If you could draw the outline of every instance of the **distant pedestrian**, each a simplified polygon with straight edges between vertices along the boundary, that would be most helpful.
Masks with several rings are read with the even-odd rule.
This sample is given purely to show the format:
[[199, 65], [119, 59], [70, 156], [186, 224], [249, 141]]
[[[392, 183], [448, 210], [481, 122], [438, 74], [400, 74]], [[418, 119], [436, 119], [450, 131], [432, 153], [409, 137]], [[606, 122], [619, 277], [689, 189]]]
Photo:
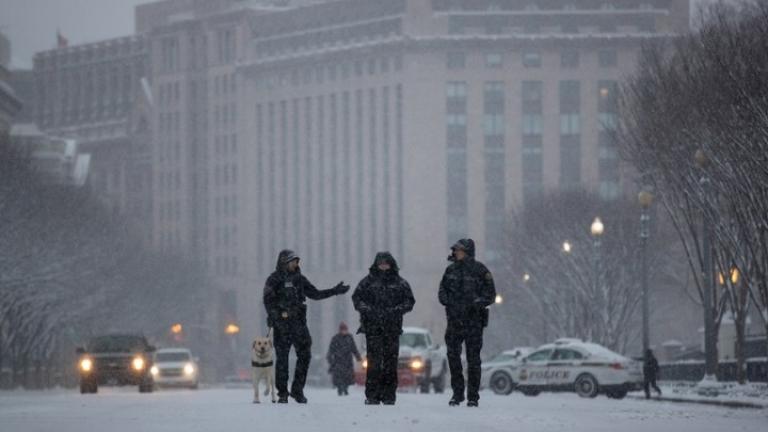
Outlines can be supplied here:
[[397, 369], [399, 350], [399, 338], [402, 331], [403, 315], [411, 311], [415, 303], [411, 288], [407, 281], [399, 275], [399, 268], [393, 256], [388, 252], [378, 252], [367, 276], [361, 280], [352, 296], [355, 309], [360, 313], [361, 326], [358, 332], [366, 335], [367, 361], [365, 395], [365, 405], [395, 405], [398, 380]]
[[650, 388], [652, 387], [660, 397], [662, 393], [657, 384], [657, 380], [660, 368], [658, 361], [655, 357], [651, 349], [647, 349], [645, 353], [643, 368], [644, 382], [644, 390], [646, 399], [650, 399]]
[[328, 363], [333, 385], [337, 390], [339, 396], [348, 395], [348, 387], [354, 383], [354, 365], [353, 358], [359, 362], [362, 360], [355, 343], [353, 336], [349, 334], [347, 324], [342, 321], [339, 326], [339, 331], [331, 340], [326, 358]]
[[447, 326], [445, 338], [453, 395], [449, 402], [449, 406], [457, 406], [465, 400], [465, 385], [461, 359], [462, 345], [466, 347], [467, 371], [467, 384], [466, 389], [467, 407], [478, 407], [481, 373], [481, 359], [480, 355], [483, 342], [483, 330], [488, 324], [488, 306], [494, 303], [496, 295], [495, 287], [492, 275], [485, 265], [475, 260], [475, 242], [471, 239], [460, 239], [451, 248], [452, 252], [448, 259], [452, 262], [446, 269], [439, 288], [439, 301], [445, 307], [447, 318]]
[[[269, 276], [265, 284], [263, 299], [267, 314], [268, 326], [274, 329], [274, 345], [276, 353], [276, 387], [278, 391], [278, 403], [287, 403], [289, 395], [298, 403], [308, 403], [303, 391], [305, 385], [311, 357], [311, 338], [306, 319], [306, 299], [319, 300], [346, 293], [351, 287], [341, 282], [331, 289], [319, 290], [302, 274], [299, 265], [300, 257], [290, 250], [283, 250], [279, 254], [275, 271]], [[289, 352], [293, 345], [297, 359], [290, 394], [288, 390], [289, 363]]]

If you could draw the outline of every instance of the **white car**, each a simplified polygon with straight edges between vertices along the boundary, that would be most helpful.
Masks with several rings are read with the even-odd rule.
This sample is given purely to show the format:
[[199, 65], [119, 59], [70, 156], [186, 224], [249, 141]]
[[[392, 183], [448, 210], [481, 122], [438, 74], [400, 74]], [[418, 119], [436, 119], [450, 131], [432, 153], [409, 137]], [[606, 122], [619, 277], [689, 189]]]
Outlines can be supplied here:
[[157, 350], [154, 356], [154, 363], [150, 371], [153, 377], [155, 384], [161, 386], [173, 386], [186, 387], [197, 390], [199, 382], [199, 375], [197, 363], [190, 350], [183, 348], [166, 348]]
[[532, 348], [526, 347], [520, 347], [503, 351], [491, 359], [482, 363], [481, 389], [490, 388], [495, 394], [506, 395], [510, 394], [515, 389], [516, 383], [513, 377], [515, 376], [517, 368], [525, 356], [532, 352]]
[[[444, 392], [448, 375], [448, 369], [446, 347], [434, 343], [429, 330], [416, 327], [404, 327], [399, 340], [399, 352], [398, 369], [403, 372], [408, 372], [414, 379], [421, 393], [428, 393], [431, 386], [437, 394]], [[404, 381], [405, 377], [401, 372], [400, 379]]]
[[625, 357], [597, 344], [584, 342], [577, 339], [559, 339], [553, 343], [542, 346], [524, 358], [517, 368], [515, 376], [518, 389], [527, 396], [536, 396], [542, 391], [574, 391], [581, 397], [593, 398], [600, 394], [604, 394], [611, 398], [620, 399], [624, 398], [628, 391], [639, 390], [642, 386], [643, 379], [641, 363]]

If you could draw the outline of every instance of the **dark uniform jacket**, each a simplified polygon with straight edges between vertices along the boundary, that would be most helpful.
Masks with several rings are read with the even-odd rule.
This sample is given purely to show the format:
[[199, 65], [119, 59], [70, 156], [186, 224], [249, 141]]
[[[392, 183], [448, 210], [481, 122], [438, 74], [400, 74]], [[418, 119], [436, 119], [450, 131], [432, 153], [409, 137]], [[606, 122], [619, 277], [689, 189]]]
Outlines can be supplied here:
[[658, 361], [653, 355], [650, 355], [645, 358], [643, 366], [643, 373], [646, 378], [656, 378], [660, 369]]
[[302, 275], [300, 269], [292, 272], [287, 272], [285, 258], [281, 252], [275, 271], [267, 279], [264, 290], [263, 299], [267, 314], [268, 327], [292, 325], [306, 325], [306, 297], [315, 300], [321, 300], [345, 292], [344, 288], [339, 286], [325, 290], [320, 290], [311, 284], [307, 278]]
[[[403, 315], [412, 310], [415, 302], [410, 285], [405, 279], [399, 276], [399, 269], [393, 256], [387, 252], [380, 252], [377, 256], [366, 277], [361, 280], [352, 296], [354, 306], [361, 316], [361, 328], [357, 331], [368, 335], [379, 334], [402, 334]], [[378, 269], [377, 264], [381, 260], [387, 260], [391, 268], [388, 272], [383, 272]]]
[[483, 326], [487, 326], [488, 318], [488, 312], [487, 307], [494, 303], [496, 294], [493, 278], [486, 266], [474, 259], [474, 241], [468, 240], [469, 247], [466, 251], [468, 256], [462, 261], [455, 261], [447, 268], [441, 281], [438, 295], [440, 303], [445, 307], [449, 325], [470, 322], [481, 322]]

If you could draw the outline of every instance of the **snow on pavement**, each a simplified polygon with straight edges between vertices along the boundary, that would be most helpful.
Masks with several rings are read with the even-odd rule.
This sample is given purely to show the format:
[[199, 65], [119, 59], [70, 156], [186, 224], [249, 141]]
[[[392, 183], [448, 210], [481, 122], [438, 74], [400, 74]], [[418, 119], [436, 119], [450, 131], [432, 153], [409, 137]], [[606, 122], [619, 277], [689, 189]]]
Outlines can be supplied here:
[[516, 393], [509, 396], [496, 396], [486, 391], [481, 394], [480, 408], [447, 407], [447, 395], [398, 394], [397, 406], [364, 406], [361, 388], [352, 388], [348, 397], [339, 397], [330, 389], [306, 389], [309, 405], [264, 403], [257, 405], [251, 404], [251, 391], [247, 389], [202, 389], [198, 391], [172, 390], [140, 395], [135, 388], [102, 388], [98, 395], [81, 395], [73, 391], [31, 392], [14, 392], [0, 393], [0, 431], [5, 432], [32, 432], [36, 431], [75, 432], [106, 430], [114, 432], [169, 431], [273, 431], [277, 432], [342, 431], [441, 431], [586, 431], [658, 432], [663, 431], [764, 431], [768, 422], [768, 410], [735, 409], [639, 400], [583, 399], [571, 394], [544, 394], [532, 399]]

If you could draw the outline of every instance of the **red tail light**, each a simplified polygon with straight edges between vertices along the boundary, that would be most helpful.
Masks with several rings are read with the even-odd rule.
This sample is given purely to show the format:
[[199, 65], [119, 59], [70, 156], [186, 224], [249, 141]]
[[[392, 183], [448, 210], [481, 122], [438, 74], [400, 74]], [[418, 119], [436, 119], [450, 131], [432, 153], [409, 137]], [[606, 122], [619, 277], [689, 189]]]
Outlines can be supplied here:
[[621, 370], [625, 368], [624, 364], [620, 363], [612, 363], [608, 366], [611, 368], [617, 370]]

